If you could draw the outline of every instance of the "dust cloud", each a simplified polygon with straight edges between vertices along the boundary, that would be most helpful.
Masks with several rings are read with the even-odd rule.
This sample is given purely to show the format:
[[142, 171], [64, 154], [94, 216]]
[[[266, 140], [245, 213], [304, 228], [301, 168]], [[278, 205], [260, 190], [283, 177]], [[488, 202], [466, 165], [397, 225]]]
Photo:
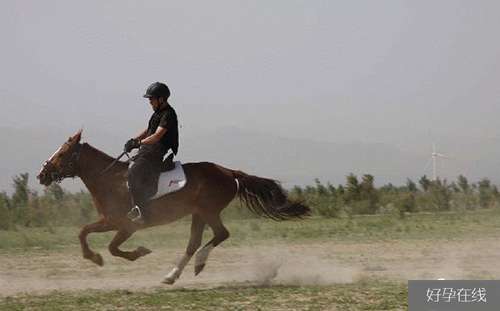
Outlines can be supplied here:
[[323, 286], [344, 283], [348, 283], [356, 281], [361, 276], [360, 272], [356, 269], [342, 265], [336, 260], [311, 255], [307, 255], [297, 252], [292, 252], [284, 250], [273, 250], [259, 256], [257, 261], [252, 263], [253, 281], [260, 286], [269, 286], [277, 284], [302, 286], [309, 285], [314, 285]]
[[129, 262], [102, 252], [106, 263], [104, 268], [82, 259], [78, 250], [67, 252], [29, 252], [29, 257], [16, 254], [0, 254], [0, 297], [25, 293], [36, 294], [54, 291], [73, 291], [89, 289], [102, 289], [145, 290], [155, 288], [174, 290], [181, 288], [201, 289], [223, 287], [254, 286], [323, 286], [350, 283], [371, 279], [380, 279], [405, 283], [409, 280], [430, 279], [500, 279], [500, 249], [497, 237], [487, 237], [479, 239], [461, 239], [445, 241], [409, 241], [353, 243], [338, 243], [332, 242], [301, 244], [279, 244], [260, 246], [220, 246], [213, 251], [205, 269], [200, 275], [194, 276], [193, 262], [189, 263], [179, 280], [172, 287], [160, 284], [161, 278], [169, 272], [184, 252], [184, 248], [164, 249], [155, 249], [153, 253], [135, 262]]

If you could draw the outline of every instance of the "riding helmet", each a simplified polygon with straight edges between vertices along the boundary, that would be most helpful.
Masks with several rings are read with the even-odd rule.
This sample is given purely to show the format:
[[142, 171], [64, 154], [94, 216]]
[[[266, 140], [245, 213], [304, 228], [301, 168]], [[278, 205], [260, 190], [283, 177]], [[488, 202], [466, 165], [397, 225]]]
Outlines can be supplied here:
[[163, 97], [167, 100], [170, 95], [170, 91], [168, 87], [164, 83], [158, 82], [154, 82], [156, 83], [151, 84], [148, 88], [145, 95], [142, 96], [145, 98], [156, 98]]

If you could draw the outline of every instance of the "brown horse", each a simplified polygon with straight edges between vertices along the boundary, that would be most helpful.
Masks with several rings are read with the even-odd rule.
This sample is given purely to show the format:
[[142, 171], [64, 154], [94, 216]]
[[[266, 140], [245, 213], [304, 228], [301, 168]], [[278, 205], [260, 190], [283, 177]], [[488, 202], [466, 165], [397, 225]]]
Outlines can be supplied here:
[[[206, 162], [184, 164], [183, 166], [187, 179], [186, 185], [180, 190], [153, 200], [151, 210], [151, 226], [167, 224], [178, 220], [188, 215], [192, 214], [191, 234], [186, 252], [170, 273], [166, 275], [162, 282], [171, 285], [178, 279], [189, 260], [195, 253], [195, 276], [202, 271], [211, 250], [229, 237], [229, 233], [221, 221], [220, 213], [237, 195], [251, 210], [259, 215], [276, 220], [284, 220], [304, 217], [310, 215], [310, 208], [297, 201], [289, 200], [280, 185], [272, 180], [249, 175]], [[42, 185], [48, 186], [54, 181], [58, 182], [67, 177], [80, 177], [92, 195], [95, 206], [101, 218], [97, 221], [84, 226], [79, 234], [83, 257], [101, 266], [103, 262], [101, 255], [91, 250], [86, 241], [87, 234], [97, 232], [118, 231], [108, 247], [111, 254], [133, 261], [152, 252], [142, 246], [133, 251], [122, 251], [118, 247], [136, 231], [144, 227], [130, 221], [126, 215], [133, 205], [126, 185], [126, 175], [128, 163], [119, 161], [103, 174], [100, 174], [113, 163], [114, 159], [86, 143], [80, 144], [82, 130], [72, 137], [59, 148], [44, 165], [37, 177]], [[214, 237], [200, 249], [205, 223], [213, 230]]]

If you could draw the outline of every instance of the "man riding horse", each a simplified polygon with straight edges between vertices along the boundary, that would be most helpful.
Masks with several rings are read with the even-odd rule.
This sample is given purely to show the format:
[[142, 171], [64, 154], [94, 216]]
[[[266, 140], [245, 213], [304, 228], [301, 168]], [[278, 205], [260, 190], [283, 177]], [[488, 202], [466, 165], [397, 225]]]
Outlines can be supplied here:
[[[91, 193], [99, 219], [82, 227], [78, 235], [83, 257], [101, 266], [105, 263], [102, 256], [90, 248], [87, 242], [87, 236], [91, 233], [99, 232], [118, 231], [108, 246], [110, 254], [133, 261], [152, 252], [142, 245], [131, 251], [122, 251], [119, 247], [138, 230], [171, 223], [191, 215], [191, 235], [185, 252], [173, 269], [161, 281], [166, 284], [174, 284], [192, 257], [195, 256], [194, 271], [197, 276], [204, 268], [208, 258], [213, 249], [229, 238], [230, 234], [221, 219], [221, 213], [236, 196], [253, 212], [260, 216], [276, 220], [300, 219], [310, 215], [311, 209], [300, 199], [290, 199], [284, 189], [274, 180], [247, 174], [241, 171], [229, 169], [211, 162], [185, 163], [182, 166], [187, 182], [182, 189], [154, 199], [151, 203], [150, 225], [146, 226], [132, 222], [126, 216], [132, 206], [129, 191], [126, 186], [128, 163], [119, 161], [87, 143], [81, 143], [82, 130], [64, 142], [44, 164], [37, 177], [42, 185], [49, 186], [54, 182], [59, 182], [68, 177], [79, 177]], [[146, 163], [146, 169], [159, 165], [161, 156], [152, 157], [145, 147], [154, 146], [149, 140], [153, 140], [156, 132], [166, 129], [161, 138], [178, 127], [167, 119], [166, 124], [156, 126], [151, 124], [143, 138], [139, 138], [142, 143], [138, 165]], [[168, 107], [162, 104], [168, 96], [164, 94], [163, 100], [152, 100], [153, 109], [159, 114]], [[206, 224], [212, 229], [213, 238], [201, 247]], [[127, 146], [127, 151], [140, 144], [135, 141]], [[164, 155], [167, 149], [164, 144], [160, 146]], [[139, 202], [134, 198], [144, 212], [144, 203]], [[140, 176], [149, 176], [139, 169]], [[133, 172], [128, 178], [134, 182]], [[152, 124], [159, 121], [152, 117]], [[154, 158], [154, 163], [150, 163], [150, 157]], [[133, 187], [133, 192], [137, 191], [138, 187]], [[150, 192], [145, 198], [149, 199]]]
[[168, 102], [170, 91], [166, 84], [156, 82], [150, 85], [143, 97], [148, 99], [154, 111], [149, 121], [148, 127], [135, 138], [130, 139], [124, 146], [124, 151], [129, 152], [136, 148], [140, 148], [138, 154], [133, 158], [134, 163], [129, 170], [127, 175], [129, 188], [131, 193], [134, 206], [127, 216], [134, 222], [141, 223], [147, 226], [151, 221], [151, 199], [157, 191], [157, 183], [164, 155], [171, 149], [175, 156], [178, 150], [178, 122], [176, 112]]

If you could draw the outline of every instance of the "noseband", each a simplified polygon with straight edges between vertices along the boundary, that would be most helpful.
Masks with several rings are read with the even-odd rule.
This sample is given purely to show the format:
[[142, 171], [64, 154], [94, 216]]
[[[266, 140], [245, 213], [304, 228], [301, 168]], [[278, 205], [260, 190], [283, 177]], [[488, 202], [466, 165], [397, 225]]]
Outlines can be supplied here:
[[[54, 171], [49, 174], [54, 182], [59, 183], [65, 178], [69, 177], [73, 178], [77, 176], [76, 169], [76, 165], [78, 161], [82, 150], [82, 146], [79, 142], [76, 146], [77, 146], [71, 155], [69, 161], [57, 171], [56, 168], [50, 161], [50, 159], [45, 162], [44, 167], [47, 169]], [[69, 173], [65, 175], [61, 175], [64, 170], [69, 169]], [[45, 173], [42, 173], [41, 180], [43, 180], [45, 176]], [[68, 146], [74, 146], [69, 143], [65, 142]]]

